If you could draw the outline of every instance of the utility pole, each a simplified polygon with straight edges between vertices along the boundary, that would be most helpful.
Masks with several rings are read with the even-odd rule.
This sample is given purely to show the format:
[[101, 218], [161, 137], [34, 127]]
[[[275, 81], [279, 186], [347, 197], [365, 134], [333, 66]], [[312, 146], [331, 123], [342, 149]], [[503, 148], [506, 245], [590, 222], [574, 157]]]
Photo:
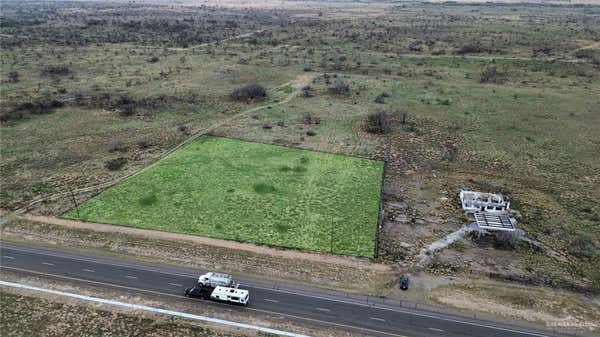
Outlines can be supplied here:
[[330, 253], [333, 254], [333, 218], [331, 219], [330, 230]]
[[78, 204], [76, 200], [73, 192], [70, 186], [69, 185], [69, 190], [73, 204], [74, 204], [76, 209], [77, 217], [80, 218], [80, 216], [78, 208]]

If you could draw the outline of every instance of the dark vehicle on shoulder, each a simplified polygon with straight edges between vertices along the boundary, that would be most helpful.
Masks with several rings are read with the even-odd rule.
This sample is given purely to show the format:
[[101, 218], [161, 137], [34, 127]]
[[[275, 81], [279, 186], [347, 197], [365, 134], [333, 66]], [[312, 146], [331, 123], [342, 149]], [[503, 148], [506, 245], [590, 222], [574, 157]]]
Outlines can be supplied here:
[[409, 286], [409, 277], [406, 275], [402, 275], [400, 279], [400, 289], [403, 290], [407, 290]]

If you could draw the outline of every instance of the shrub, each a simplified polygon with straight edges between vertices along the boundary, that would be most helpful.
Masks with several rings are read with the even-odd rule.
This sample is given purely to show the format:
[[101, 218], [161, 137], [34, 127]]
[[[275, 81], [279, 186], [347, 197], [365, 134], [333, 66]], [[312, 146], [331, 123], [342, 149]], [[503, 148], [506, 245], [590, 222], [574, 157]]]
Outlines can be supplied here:
[[115, 108], [119, 110], [120, 115], [125, 116], [131, 116], [135, 114], [135, 108], [136, 102], [130, 97], [126, 95], [122, 95], [124, 96], [120, 96], [112, 105], [114, 109]]
[[118, 140], [113, 140], [109, 145], [108, 151], [111, 152], [126, 152], [128, 148], [122, 141]]
[[26, 114], [22, 111], [16, 110], [10, 110], [6, 111], [2, 111], [0, 114], [0, 122], [5, 123], [5, 122], [14, 121], [20, 120], [25, 118]]
[[271, 184], [263, 183], [262, 182], [254, 185], [254, 190], [258, 193], [262, 194], [274, 192], [275, 190], [274, 186], [270, 185]]
[[377, 96], [374, 100], [375, 103], [384, 104], [385, 102], [385, 97], [387, 97], [382, 94], [381, 94]]
[[303, 119], [303, 123], [306, 125], [317, 125], [321, 123], [321, 118], [319, 117], [314, 116], [310, 115], [306, 115]]
[[18, 72], [14, 70], [13, 70], [8, 73], [8, 82], [12, 83], [16, 83], [19, 82], [19, 76], [20, 76]]
[[147, 59], [147, 62], [151, 63], [155, 63], [159, 61], [159, 59], [156, 55], [152, 55], [151, 57]]
[[61, 76], [68, 75], [71, 71], [67, 66], [63, 65], [59, 65], [57, 66], [48, 66], [42, 69], [42, 74], [44, 75], [57, 76]]
[[305, 133], [309, 136], [315, 136], [316, 134], [316, 132], [312, 130], [310, 130]]
[[151, 147], [153, 145], [148, 141], [144, 140], [140, 140], [142, 141], [137, 142], [138, 149], [145, 150]]
[[144, 206], [149, 206], [157, 202], [158, 200], [155, 194], [148, 194], [150, 195], [146, 195], [139, 199], [139, 203]]
[[516, 246], [518, 242], [519, 238], [517, 233], [515, 232], [501, 231], [496, 233], [495, 233], [494, 237], [495, 239], [494, 244], [496, 248], [503, 249], [514, 249]]
[[470, 43], [464, 45], [455, 52], [459, 55], [462, 55], [472, 53], [481, 53], [485, 51], [481, 46], [479, 43]]
[[340, 79], [337, 79], [334, 84], [328, 88], [329, 92], [338, 95], [349, 95], [350, 91], [350, 88], [348, 83]]
[[232, 98], [237, 101], [245, 101], [257, 99], [261, 99], [267, 96], [265, 88], [260, 85], [256, 84], [249, 84], [242, 87], [235, 89], [231, 94]]
[[487, 67], [481, 72], [479, 80], [480, 83], [502, 83], [506, 80], [505, 79], [504, 75], [499, 72], [496, 67]]
[[387, 113], [383, 111], [380, 111], [373, 113], [368, 116], [367, 125], [367, 132], [372, 133], [379, 134], [383, 134], [389, 132], [389, 117]]
[[126, 165], [128, 161], [127, 158], [122, 157], [120, 158], [110, 160], [105, 163], [105, 168], [109, 169], [107, 170], [115, 171], [120, 169]]
[[600, 252], [598, 247], [587, 233], [579, 233], [578, 235], [571, 243], [568, 250], [570, 254], [579, 258], [586, 258], [591, 259], [596, 257]]
[[306, 98], [313, 97], [314, 95], [314, 93], [312, 87], [308, 86], [303, 86], [301, 90], [302, 92], [302, 96]]

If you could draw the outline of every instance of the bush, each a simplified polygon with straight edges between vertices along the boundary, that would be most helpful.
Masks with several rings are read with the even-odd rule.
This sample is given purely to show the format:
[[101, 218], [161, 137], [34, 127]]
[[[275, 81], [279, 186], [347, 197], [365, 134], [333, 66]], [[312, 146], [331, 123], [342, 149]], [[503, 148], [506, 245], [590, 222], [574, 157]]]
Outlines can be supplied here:
[[150, 195], [146, 195], [139, 199], [139, 203], [143, 206], [150, 206], [157, 202], [158, 200], [155, 194], [148, 194]]
[[328, 88], [329, 92], [334, 94], [341, 95], [349, 95], [350, 91], [350, 88], [348, 83], [340, 79], [338, 79], [333, 85]]
[[237, 101], [245, 101], [257, 99], [261, 99], [267, 96], [265, 88], [257, 84], [249, 84], [239, 88], [235, 89], [231, 94], [232, 98]]
[[514, 249], [516, 246], [519, 240], [518, 234], [515, 232], [504, 231], [500, 231], [500, 232], [495, 233], [494, 238], [495, 239], [494, 244], [496, 248], [503, 249]]
[[379, 95], [374, 99], [375, 104], [376, 103], [383, 104], [385, 103], [385, 98], [390, 96], [385, 94], [387, 93], [383, 93]]
[[120, 169], [126, 165], [128, 161], [127, 158], [122, 157], [120, 158], [110, 160], [105, 163], [105, 168], [109, 169], [107, 170], [115, 171]]
[[113, 140], [109, 145], [108, 151], [111, 152], [125, 152], [129, 149], [128, 148], [122, 141], [118, 140]]
[[13, 70], [8, 73], [8, 82], [12, 83], [16, 83], [19, 82], [19, 76], [20, 76], [18, 72], [14, 70]]
[[367, 128], [367, 132], [372, 133], [379, 134], [383, 134], [388, 132], [390, 127], [389, 124], [389, 117], [387, 113], [383, 111], [379, 111], [369, 115], [368, 118]]
[[591, 259], [596, 257], [600, 253], [599, 248], [590, 237], [587, 233], [579, 233], [578, 235], [571, 243], [568, 250], [570, 254], [579, 258], [584, 258]]
[[274, 186], [271, 186], [273, 185], [266, 183], [262, 182], [254, 185], [254, 189], [257, 193], [262, 194], [274, 192], [275, 190]]
[[314, 116], [310, 115], [306, 115], [303, 119], [303, 123], [306, 125], [317, 125], [321, 123], [321, 118], [319, 117]]
[[485, 49], [478, 43], [470, 43], [464, 45], [455, 52], [459, 55], [462, 55], [472, 53], [481, 53], [485, 51]]
[[71, 72], [69, 68], [67, 66], [63, 65], [58, 65], [60, 66], [48, 66], [42, 69], [42, 75], [58, 76], [62, 76], [67, 75]]
[[316, 134], [316, 132], [312, 130], [310, 130], [305, 133], [309, 136], [315, 136]]
[[13, 108], [12, 109], [3, 111], [0, 117], [0, 121], [4, 122], [20, 120], [29, 117], [30, 114], [37, 115], [45, 114], [50, 113], [53, 109], [58, 108], [64, 106], [63, 102], [55, 99], [43, 98], [35, 101], [22, 102]]
[[312, 87], [308, 86], [303, 86], [301, 90], [302, 92], [302, 96], [306, 98], [313, 97], [314, 95], [314, 93]]
[[112, 104], [113, 108], [118, 109], [120, 114], [123, 116], [131, 116], [135, 114], [135, 107], [136, 103], [131, 97], [124, 95], [122, 96], [121, 96]]
[[151, 57], [147, 59], [147, 62], [151, 63], [155, 63], [159, 61], [159, 59], [156, 55], [152, 55]]
[[504, 75], [499, 72], [496, 67], [488, 67], [482, 71], [480, 75], [479, 82], [482, 83], [502, 83], [506, 80], [505, 79]]

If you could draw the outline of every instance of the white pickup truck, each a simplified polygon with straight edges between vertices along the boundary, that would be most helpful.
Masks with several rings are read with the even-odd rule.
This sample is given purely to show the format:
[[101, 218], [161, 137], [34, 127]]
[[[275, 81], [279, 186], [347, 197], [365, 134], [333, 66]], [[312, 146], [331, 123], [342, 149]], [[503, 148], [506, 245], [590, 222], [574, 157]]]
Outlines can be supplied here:
[[198, 283], [204, 286], [216, 287], [219, 286], [237, 288], [237, 284], [233, 281], [232, 276], [228, 274], [212, 272], [208, 272], [199, 276]]

